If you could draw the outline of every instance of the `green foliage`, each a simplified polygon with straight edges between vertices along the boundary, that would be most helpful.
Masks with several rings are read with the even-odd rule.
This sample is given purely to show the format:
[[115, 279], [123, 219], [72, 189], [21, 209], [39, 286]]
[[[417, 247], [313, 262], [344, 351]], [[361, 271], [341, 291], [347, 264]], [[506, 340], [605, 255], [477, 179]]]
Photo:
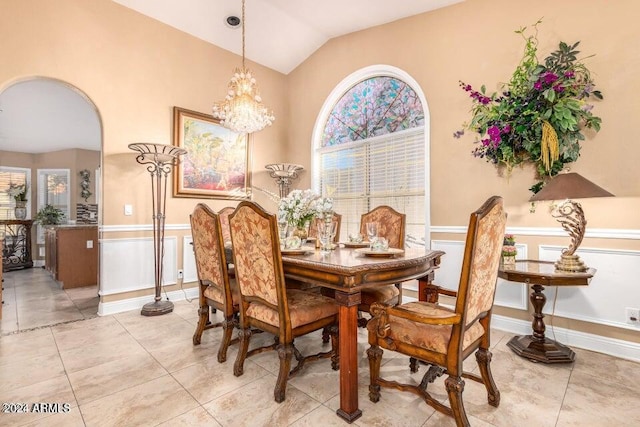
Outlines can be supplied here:
[[[564, 169], [567, 163], [575, 162], [580, 154], [580, 142], [586, 140], [583, 131], [586, 127], [599, 132], [602, 119], [592, 114], [592, 99], [603, 99], [601, 92], [594, 89], [595, 85], [587, 68], [578, 57], [580, 41], [573, 44], [560, 42], [557, 49], [549, 54], [542, 63], [537, 60], [538, 46], [537, 27], [542, 21], [533, 24], [533, 34], [528, 36], [526, 27], [516, 31], [525, 41], [524, 53], [509, 82], [501, 86], [500, 93], [487, 94], [484, 84], [478, 92], [469, 85], [460, 81], [461, 87], [472, 97], [471, 121], [463, 127], [479, 134], [473, 154], [509, 171], [515, 166], [524, 163], [531, 163], [535, 165], [538, 179], [542, 180], [555, 175]], [[542, 125], [546, 122], [550, 124], [557, 137], [557, 157], [545, 157], [542, 144], [549, 144], [549, 133], [543, 138]], [[459, 130], [453, 136], [460, 137], [464, 132]], [[540, 189], [544, 184], [540, 183], [532, 188]]]
[[56, 225], [60, 223], [64, 216], [64, 212], [61, 210], [49, 204], [39, 210], [36, 215], [36, 221], [42, 225]]

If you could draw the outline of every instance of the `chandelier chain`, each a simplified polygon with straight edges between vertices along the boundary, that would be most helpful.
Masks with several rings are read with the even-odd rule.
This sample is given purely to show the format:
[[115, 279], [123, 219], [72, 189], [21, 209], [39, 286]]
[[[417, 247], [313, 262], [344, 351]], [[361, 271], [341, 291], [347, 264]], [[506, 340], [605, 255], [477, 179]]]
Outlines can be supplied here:
[[245, 26], [245, 0], [242, 0], [242, 9], [241, 14], [242, 18], [241, 26], [242, 24], [242, 68], [245, 69]]

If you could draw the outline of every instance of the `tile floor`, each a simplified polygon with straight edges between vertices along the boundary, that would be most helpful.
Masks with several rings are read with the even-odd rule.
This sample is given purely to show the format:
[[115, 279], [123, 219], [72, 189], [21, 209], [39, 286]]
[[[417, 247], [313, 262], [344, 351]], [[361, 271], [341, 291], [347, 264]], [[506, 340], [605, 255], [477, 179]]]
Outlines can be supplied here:
[[[172, 314], [156, 317], [143, 317], [135, 311], [0, 336], [0, 402], [32, 403], [41, 402], [69, 404], [69, 412], [53, 414], [40, 413], [14, 414], [0, 413], [0, 426], [320, 426], [347, 425], [334, 414], [339, 405], [338, 374], [330, 369], [330, 362], [325, 359], [308, 365], [300, 374], [289, 381], [286, 401], [280, 404], [274, 402], [272, 393], [277, 374], [278, 358], [274, 352], [266, 352], [247, 359], [243, 377], [234, 377], [232, 371], [237, 346], [230, 347], [227, 363], [219, 364], [215, 358], [221, 330], [205, 331], [201, 346], [193, 346], [191, 340], [196, 324], [196, 302], [179, 301]], [[467, 411], [473, 426], [628, 426], [640, 424], [640, 394], [636, 391], [640, 380], [640, 364], [578, 349], [574, 364], [546, 365], [531, 363], [513, 354], [505, 345], [511, 335], [495, 330], [492, 335], [494, 377], [501, 392], [500, 408], [488, 407], [483, 386], [468, 379], [464, 395]], [[383, 389], [380, 403], [372, 404], [367, 397], [368, 366], [366, 356], [366, 331], [359, 330], [360, 407], [364, 414], [353, 426], [454, 426], [453, 420], [436, 412], [412, 394]], [[408, 359], [385, 352], [382, 371], [384, 376], [400, 380], [409, 376]], [[317, 333], [295, 341], [303, 352], [317, 351], [322, 344]], [[446, 400], [442, 377], [429, 388], [437, 399]], [[272, 338], [265, 333], [253, 336], [256, 341], [271, 342]], [[475, 369], [472, 356], [467, 367]], [[414, 381], [420, 381], [419, 373], [412, 375]]]
[[97, 286], [74, 288], [63, 290], [47, 271], [39, 267], [29, 269], [9, 271], [3, 273], [4, 280], [2, 298], [4, 302], [2, 310], [2, 319], [0, 323], [0, 335], [33, 329], [34, 328], [96, 317], [99, 299], [97, 290]]

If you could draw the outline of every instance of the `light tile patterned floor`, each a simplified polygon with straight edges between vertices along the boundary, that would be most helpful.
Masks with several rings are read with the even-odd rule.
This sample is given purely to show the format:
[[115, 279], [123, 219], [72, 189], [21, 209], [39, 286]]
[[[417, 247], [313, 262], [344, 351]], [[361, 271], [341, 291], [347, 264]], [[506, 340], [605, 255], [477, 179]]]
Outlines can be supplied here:
[[[334, 414], [339, 405], [338, 374], [330, 369], [330, 362], [326, 359], [309, 365], [288, 384], [286, 401], [280, 404], [273, 401], [273, 388], [277, 374], [278, 360], [275, 352], [266, 352], [246, 360], [244, 376], [235, 377], [232, 372], [237, 346], [230, 347], [227, 363], [219, 364], [215, 358], [221, 330], [205, 331], [201, 346], [193, 346], [191, 340], [196, 322], [196, 302], [177, 301], [174, 313], [158, 317], [141, 317], [138, 311], [68, 323], [0, 336], [0, 402], [49, 402], [70, 404], [67, 413], [0, 414], [0, 426], [322, 426], [347, 425]], [[531, 363], [513, 354], [505, 345], [510, 336], [499, 331], [492, 333], [494, 377], [501, 391], [500, 408], [488, 407], [484, 387], [468, 379], [463, 396], [472, 426], [608, 426], [638, 425], [640, 418], [640, 395], [635, 388], [640, 382], [640, 364], [578, 349], [575, 364], [549, 365]], [[380, 402], [373, 404], [367, 398], [368, 373], [366, 331], [359, 330], [360, 407], [364, 414], [353, 426], [454, 426], [453, 420], [436, 412], [412, 394], [383, 389]], [[401, 380], [409, 376], [407, 358], [384, 353], [382, 372], [385, 377]], [[295, 341], [300, 350], [315, 351], [322, 345], [319, 333]], [[429, 388], [439, 400], [446, 400], [442, 377]], [[268, 334], [258, 334], [253, 338], [265, 344], [273, 339]], [[472, 356], [466, 366], [470, 371], [476, 367]], [[414, 381], [420, 381], [419, 373], [412, 376]]]

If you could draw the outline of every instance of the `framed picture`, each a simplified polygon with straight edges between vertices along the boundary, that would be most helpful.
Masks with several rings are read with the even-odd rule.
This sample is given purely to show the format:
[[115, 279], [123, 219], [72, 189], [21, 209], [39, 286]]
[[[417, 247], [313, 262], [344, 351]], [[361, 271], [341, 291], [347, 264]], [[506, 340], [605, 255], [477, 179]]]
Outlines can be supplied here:
[[248, 199], [251, 179], [249, 167], [249, 144], [248, 135], [234, 132], [220, 125], [218, 120], [209, 115], [176, 107], [174, 109], [173, 132], [174, 136], [173, 145], [186, 149], [188, 152], [177, 165], [174, 172], [174, 197], [212, 198], [231, 199]]

